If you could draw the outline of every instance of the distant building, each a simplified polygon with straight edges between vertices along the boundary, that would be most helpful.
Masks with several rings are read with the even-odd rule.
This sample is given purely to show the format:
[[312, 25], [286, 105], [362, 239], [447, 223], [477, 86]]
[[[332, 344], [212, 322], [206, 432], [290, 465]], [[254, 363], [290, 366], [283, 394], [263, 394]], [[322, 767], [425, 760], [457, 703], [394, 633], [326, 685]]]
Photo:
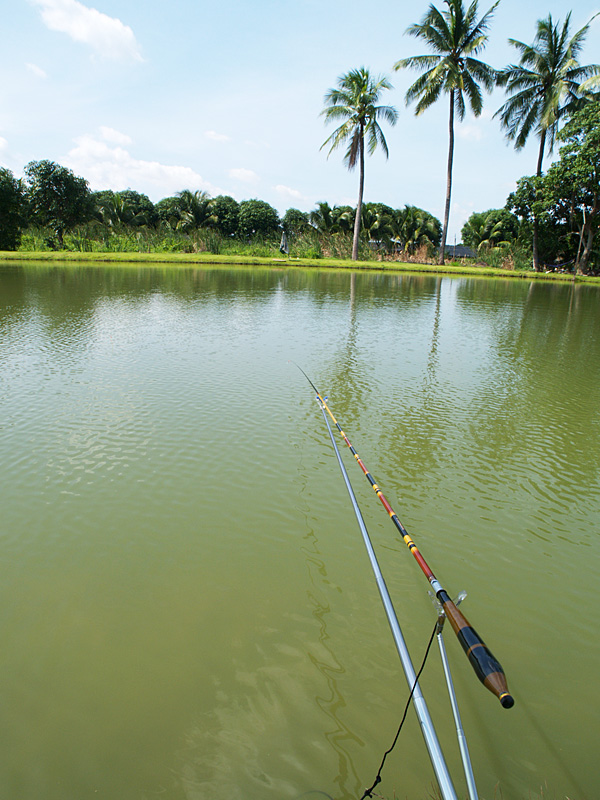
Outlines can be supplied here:
[[450, 245], [447, 244], [445, 248], [445, 254], [453, 258], [477, 258], [477, 253], [471, 248], [462, 244]]

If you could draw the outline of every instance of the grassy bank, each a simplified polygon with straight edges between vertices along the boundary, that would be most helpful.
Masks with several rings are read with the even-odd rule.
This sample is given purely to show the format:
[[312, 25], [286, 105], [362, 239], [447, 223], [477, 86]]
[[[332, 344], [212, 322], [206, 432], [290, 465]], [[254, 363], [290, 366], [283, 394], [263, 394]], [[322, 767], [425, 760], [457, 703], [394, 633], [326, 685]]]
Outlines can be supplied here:
[[537, 273], [529, 271], [506, 270], [454, 261], [442, 266], [437, 265], [375, 260], [352, 261], [348, 259], [322, 258], [315, 259], [301, 258], [230, 255], [222, 255], [207, 253], [177, 253], [95, 252], [91, 253], [70, 251], [2, 251], [0, 255], [0, 260], [15, 262], [29, 262], [93, 264], [164, 264], [188, 266], [193, 265], [203, 266], [216, 265], [261, 266], [275, 268], [302, 268], [367, 270], [455, 275], [469, 275], [483, 277], [514, 278], [568, 282], [583, 282], [600, 284], [600, 277], [576, 276], [563, 273]]

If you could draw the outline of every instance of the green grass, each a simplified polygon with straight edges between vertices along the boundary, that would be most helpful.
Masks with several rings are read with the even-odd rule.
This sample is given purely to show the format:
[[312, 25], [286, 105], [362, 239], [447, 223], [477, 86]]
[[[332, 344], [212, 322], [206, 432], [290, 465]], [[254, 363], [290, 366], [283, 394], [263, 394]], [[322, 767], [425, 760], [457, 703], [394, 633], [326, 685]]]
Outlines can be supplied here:
[[457, 261], [449, 259], [445, 266], [429, 263], [432, 254], [425, 247], [411, 258], [410, 263], [382, 258], [371, 250], [366, 242], [360, 241], [359, 261], [351, 261], [352, 237], [346, 233], [321, 233], [309, 230], [291, 237], [291, 254], [287, 258], [279, 252], [279, 239], [256, 236], [250, 241], [225, 236], [211, 229], [199, 229], [187, 233], [162, 226], [157, 229], [120, 227], [115, 230], [96, 221], [80, 226], [65, 236], [65, 250], [57, 250], [55, 237], [50, 229], [32, 226], [24, 230], [20, 249], [15, 252], [0, 252], [0, 260], [45, 262], [50, 263], [104, 264], [219, 265], [258, 266], [270, 268], [319, 268], [421, 273], [554, 281], [600, 282], [600, 278], [559, 273], [536, 273], [527, 268], [529, 261], [526, 252], [503, 253], [501, 258], [485, 258], [486, 263], [477, 263], [464, 259]]

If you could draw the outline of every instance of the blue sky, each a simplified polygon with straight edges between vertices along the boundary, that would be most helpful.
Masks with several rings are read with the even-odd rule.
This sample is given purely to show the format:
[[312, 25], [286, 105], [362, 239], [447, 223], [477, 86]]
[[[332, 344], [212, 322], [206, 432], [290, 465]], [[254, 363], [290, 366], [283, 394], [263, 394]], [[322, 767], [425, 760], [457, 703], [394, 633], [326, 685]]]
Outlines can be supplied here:
[[[136, 189], [156, 201], [184, 188], [266, 200], [282, 213], [291, 206], [310, 211], [319, 200], [337, 204], [356, 203], [357, 175], [344, 169], [341, 151], [329, 156], [320, 147], [331, 131], [320, 116], [324, 94], [345, 71], [363, 65], [376, 74], [388, 74], [394, 87], [382, 101], [396, 106], [400, 113], [396, 127], [385, 129], [391, 157], [376, 154], [367, 161], [365, 199], [400, 207], [410, 202], [442, 218], [447, 150], [447, 103], [443, 100], [417, 119], [403, 97], [417, 73], [391, 71], [397, 59], [424, 52], [422, 44], [403, 33], [410, 24], [420, 21], [429, 3], [389, 3], [371, 7], [356, 0], [236, 0], [170, 0], [5, 0], [2, 52], [0, 58], [0, 163], [20, 176], [27, 162], [47, 158], [63, 164], [88, 180], [92, 189]], [[503, 205], [517, 178], [535, 171], [537, 145], [535, 139], [519, 154], [506, 141], [493, 114], [503, 102], [502, 91], [492, 93], [480, 118], [467, 117], [457, 129], [454, 181], [449, 241], [459, 240], [462, 225], [471, 212]], [[516, 51], [507, 44], [508, 37], [532, 42], [537, 20], [549, 14], [562, 21], [570, 7], [554, 0], [502, 0], [491, 23], [489, 44], [482, 57], [497, 68], [515, 60]], [[600, 7], [598, 0], [573, 2], [572, 31], [581, 28]], [[600, 62], [600, 16], [591, 26], [581, 62]], [[492, 2], [480, 2], [480, 15]]]

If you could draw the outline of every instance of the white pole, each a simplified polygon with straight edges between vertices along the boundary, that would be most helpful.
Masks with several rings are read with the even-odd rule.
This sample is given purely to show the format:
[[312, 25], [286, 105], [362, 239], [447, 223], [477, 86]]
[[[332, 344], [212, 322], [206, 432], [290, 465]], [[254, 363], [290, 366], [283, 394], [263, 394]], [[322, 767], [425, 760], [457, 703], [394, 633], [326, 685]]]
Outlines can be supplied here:
[[470, 800], [478, 800], [478, 796], [466, 738], [462, 725], [448, 660], [442, 633], [442, 624], [438, 624], [437, 638], [441, 656], [456, 729], [459, 747]]

